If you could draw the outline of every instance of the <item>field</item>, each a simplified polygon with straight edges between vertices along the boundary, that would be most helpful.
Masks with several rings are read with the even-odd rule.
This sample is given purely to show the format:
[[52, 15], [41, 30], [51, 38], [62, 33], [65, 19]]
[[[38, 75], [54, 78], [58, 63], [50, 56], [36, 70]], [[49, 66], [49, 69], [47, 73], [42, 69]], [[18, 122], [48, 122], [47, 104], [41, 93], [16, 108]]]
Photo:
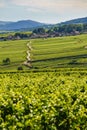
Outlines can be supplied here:
[[[5, 37], [14, 36], [16, 32], [12, 32], [14, 31], [11, 32], [7, 31], [8, 32], [4, 31], [6, 32], [3, 31], [3, 33], [1, 30], [0, 34], [0, 38], [3, 37]], [[31, 34], [31, 31], [24, 32], [22, 31], [23, 32], [18, 32], [16, 33], [27, 34]]]
[[33, 40], [31, 45], [33, 49], [31, 54], [32, 56], [32, 61], [33, 59], [32, 66], [33, 66], [37, 68], [50, 68], [67, 67], [86, 67], [87, 65], [87, 35], [78, 35], [80, 36], [75, 36], [63, 37], [55, 38], [43, 39], [37, 40]]
[[[71, 36], [54, 38], [40, 39], [23, 40], [7, 41], [0, 42], [0, 72], [1, 70], [4, 71], [10, 70], [12, 71], [17, 70], [18, 66], [22, 66], [24, 70], [29, 69], [29, 67], [25, 67], [23, 64], [25, 60], [26, 62], [27, 53], [26, 53], [28, 49], [27, 44], [29, 41], [30, 43], [30, 47], [32, 48], [30, 51], [31, 65], [33, 69], [46, 69], [67, 68], [79, 68], [77, 67], [87, 68], [87, 34], [83, 34], [85, 35]], [[3, 60], [7, 58], [10, 58], [11, 62], [9, 65], [3, 65]]]
[[[26, 59], [26, 52], [27, 48], [26, 43], [28, 41], [20, 40], [17, 40], [13, 41], [6, 41], [0, 42], [0, 71], [3, 70], [4, 71], [9, 70], [7, 71], [13, 70], [17, 70], [18, 67], [21, 66]], [[11, 62], [9, 65], [3, 65], [3, 60], [7, 59], [5, 58], [10, 58]]]
[[60, 72], [41, 72], [33, 73], [35, 72], [27, 73], [14, 73], [0, 74], [0, 129], [3, 130], [87, 130], [87, 77], [87, 71], [64, 71], [64, 70]]
[[[87, 38], [87, 34], [83, 34], [85, 35], [71, 36], [54, 38], [40, 39], [17, 40], [11, 41], [1, 41], [0, 44], [0, 130], [87, 130]], [[4, 64], [3, 60], [7, 60], [5, 59], [9, 57], [10, 61], [8, 64]], [[22, 67], [24, 71], [18, 71], [18, 67]], [[24, 65], [25, 61], [28, 65], [26, 66]]]

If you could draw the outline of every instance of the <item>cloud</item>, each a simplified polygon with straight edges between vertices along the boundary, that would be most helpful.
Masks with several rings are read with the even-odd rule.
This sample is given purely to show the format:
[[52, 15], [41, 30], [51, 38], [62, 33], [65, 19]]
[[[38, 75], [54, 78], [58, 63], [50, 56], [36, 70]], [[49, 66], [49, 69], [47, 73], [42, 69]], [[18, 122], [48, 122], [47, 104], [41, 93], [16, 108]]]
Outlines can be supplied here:
[[13, 3], [20, 6], [28, 6], [41, 7], [48, 6], [49, 2], [49, 0], [48, 1], [44, 0], [38, 0], [40, 1], [34, 0], [12, 0], [12, 4]]
[[0, 8], [1, 8], [5, 7], [5, 3], [1, 1], [0, 4]]
[[26, 10], [30, 12], [37, 13], [39, 12], [40, 13], [44, 12], [44, 9], [36, 8], [31, 7], [27, 7]]
[[[65, 10], [68, 10], [66, 9], [72, 7], [72, 1], [70, 2], [69, 0], [63, 1], [65, 0], [38, 0], [40, 1], [36, 0], [11, 0], [13, 4], [17, 5], [18, 6], [25, 6], [29, 8], [33, 8], [32, 9], [32, 11], [42, 11], [40, 10], [47, 12], [45, 11], [54, 12], [61, 12]], [[31, 9], [27, 9], [29, 10]]]
[[[26, 18], [30, 17], [32, 19], [36, 19], [42, 21], [48, 21], [50, 23], [49, 21], [59, 21], [68, 20], [72, 18], [82, 17], [87, 15], [87, 0], [0, 0], [0, 8], [3, 7], [5, 7], [3, 12], [7, 12], [4, 14], [6, 15], [8, 11], [8, 17], [12, 12], [12, 17], [11, 15], [12, 19], [15, 14], [16, 18], [16, 19], [21, 17], [22, 18], [23, 16], [23, 19]], [[16, 9], [19, 12], [17, 13], [16, 14]]]
[[76, 9], [80, 9], [78, 10], [82, 9], [86, 9], [87, 11], [86, 7], [87, 9], [87, 0], [10, 0], [12, 3], [18, 6], [23, 6], [28, 7], [28, 10], [30, 10], [30, 9], [35, 12], [36, 10], [36, 12], [41, 11], [41, 10], [47, 12], [45, 11], [54, 12], [64, 12], [72, 8], [76, 10]]
[[87, 0], [38, 0], [40, 1], [36, 0], [11, 0], [9, 1], [17, 5], [24, 6], [30, 6], [31, 5], [44, 7], [51, 6], [51, 7], [54, 6], [61, 6], [59, 5], [65, 6], [69, 6], [73, 4], [76, 5], [74, 4], [82, 5], [80, 4], [85, 5], [85, 2], [87, 5]]
[[76, 8], [79, 9], [77, 8], [82, 9], [87, 9], [87, 0], [81, 0], [77, 1], [73, 0], [73, 4], [74, 8]]

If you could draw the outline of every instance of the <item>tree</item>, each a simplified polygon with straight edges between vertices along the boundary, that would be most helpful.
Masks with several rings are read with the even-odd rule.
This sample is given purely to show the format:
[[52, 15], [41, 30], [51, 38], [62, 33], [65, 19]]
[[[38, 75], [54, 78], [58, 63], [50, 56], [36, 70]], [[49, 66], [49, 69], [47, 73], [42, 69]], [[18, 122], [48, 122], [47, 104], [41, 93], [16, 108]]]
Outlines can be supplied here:
[[50, 29], [46, 32], [51, 35], [52, 34], [54, 34], [54, 29], [50, 28], [52, 29]]
[[84, 24], [83, 27], [84, 31], [87, 31], [87, 24]]
[[7, 58], [3, 60], [3, 65], [9, 65], [10, 63], [10, 58]]
[[83, 30], [83, 24], [77, 24], [76, 26], [76, 30], [80, 32], [84, 31]]
[[15, 33], [14, 37], [15, 36], [16, 37], [20, 37], [21, 39], [26, 38], [29, 36], [27, 34], [19, 33]]
[[16, 69], [21, 70], [23, 70], [23, 68], [24, 67], [20, 66]]
[[33, 33], [40, 34], [45, 34], [45, 29], [43, 28], [36, 28], [38, 29], [34, 29], [33, 32]]

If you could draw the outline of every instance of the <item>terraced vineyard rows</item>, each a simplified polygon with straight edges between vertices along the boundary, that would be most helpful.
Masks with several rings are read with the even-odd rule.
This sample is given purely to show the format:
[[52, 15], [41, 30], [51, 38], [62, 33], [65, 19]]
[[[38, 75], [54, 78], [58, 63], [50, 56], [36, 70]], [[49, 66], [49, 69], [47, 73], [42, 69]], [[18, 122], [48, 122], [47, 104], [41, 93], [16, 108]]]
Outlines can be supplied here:
[[[87, 68], [87, 34], [82, 35], [74, 36], [60, 37], [43, 39], [42, 38], [40, 39], [17, 40], [13, 41], [6, 41], [0, 42], [0, 71], [15, 71], [21, 65], [24, 70], [28, 70], [29, 69], [29, 65], [25, 66], [24, 65], [23, 63], [27, 60], [27, 55], [29, 59], [30, 57], [30, 68], [39, 69], [50, 68], [48, 69], [61, 68], [72, 68], [78, 67]], [[5, 58], [10, 58], [10, 62], [11, 61], [9, 65], [3, 65], [3, 60], [7, 59]], [[29, 43], [31, 47], [30, 49], [29, 47], [30, 52], [30, 54], [28, 50], [27, 43]], [[31, 41], [31, 45], [30, 43]]]
[[[26, 53], [27, 49], [27, 42], [29, 41], [25, 40], [17, 40], [13, 41], [4, 41], [0, 42], [0, 71], [9, 71], [13, 70], [11, 71], [17, 70], [18, 67], [21, 66], [25, 69], [26, 69], [24, 65], [23, 67], [24, 60], [25, 62], [27, 55]], [[3, 60], [7, 59], [5, 58], [9, 58], [10, 60], [10, 64], [9, 65], [5, 65], [3, 64]]]
[[71, 71], [73, 72], [67, 71], [63, 71], [65, 72], [41, 72], [33, 73], [35, 72], [27, 73], [14, 73], [0, 74], [0, 129], [3, 130], [87, 130], [87, 71], [81, 71], [83, 72], [77, 71]]
[[87, 34], [85, 35], [71, 36], [54, 38], [42, 39], [38, 39], [32, 40], [32, 46], [33, 50], [31, 52], [33, 63], [32, 61], [32, 66], [38, 68], [53, 68], [66, 67], [70, 68], [68, 67], [86, 67], [87, 65], [87, 38], [86, 40]]

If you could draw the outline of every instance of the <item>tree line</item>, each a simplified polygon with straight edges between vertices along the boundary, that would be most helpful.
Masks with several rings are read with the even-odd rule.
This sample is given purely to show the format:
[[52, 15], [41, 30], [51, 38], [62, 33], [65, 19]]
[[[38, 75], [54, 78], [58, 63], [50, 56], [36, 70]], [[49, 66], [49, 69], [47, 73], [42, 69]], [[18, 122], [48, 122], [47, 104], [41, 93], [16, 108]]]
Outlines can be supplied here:
[[44, 27], [37, 28], [32, 31], [33, 32], [28, 34], [28, 33], [17, 32], [13, 35], [10, 34], [9, 36], [5, 37], [0, 37], [0, 40], [16, 40], [21, 39], [36, 38], [44, 38], [51, 37], [62, 36], [73, 35], [77, 35], [83, 33], [87, 33], [87, 24], [71, 24], [67, 25], [57, 25], [50, 28], [51, 29], [43, 28]]
[[87, 24], [71, 24], [67, 25], [61, 25], [59, 26], [57, 25], [53, 27], [48, 30], [44, 29], [45, 28], [40, 28], [33, 30], [33, 35], [34, 33], [39, 35], [40, 33], [40, 35], [43, 34], [41, 35], [45, 34], [49, 34], [49, 36], [53, 35], [56, 36], [54, 35], [59, 34], [59, 36], [66, 35], [72, 35], [76, 34], [83, 33], [87, 32]]

